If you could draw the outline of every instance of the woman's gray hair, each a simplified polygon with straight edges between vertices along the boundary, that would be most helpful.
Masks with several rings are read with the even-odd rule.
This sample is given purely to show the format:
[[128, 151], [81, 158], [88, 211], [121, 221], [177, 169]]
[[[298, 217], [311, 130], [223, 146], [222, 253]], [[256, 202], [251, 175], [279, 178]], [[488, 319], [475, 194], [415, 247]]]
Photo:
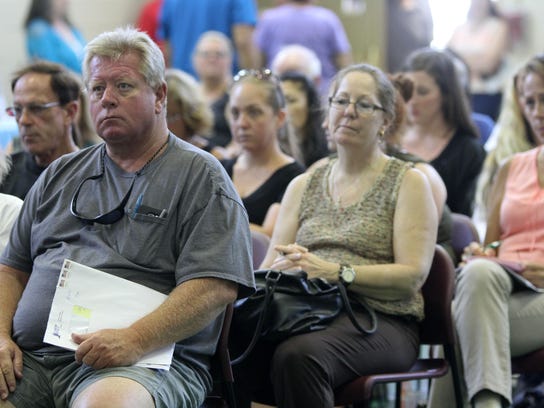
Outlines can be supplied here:
[[5, 154], [4, 150], [0, 148], [0, 184], [3, 184], [2, 183], [9, 172], [9, 171], [11, 167], [11, 158]]
[[346, 75], [352, 72], [368, 73], [373, 79], [376, 85], [377, 91], [377, 97], [381, 105], [385, 112], [385, 116], [389, 119], [390, 122], [393, 122], [395, 117], [395, 104], [396, 92], [393, 85], [385, 73], [375, 66], [368, 64], [362, 63], [348, 66], [337, 73], [330, 85], [329, 90], [329, 96], [333, 97], [335, 95], [342, 80]]
[[157, 45], [147, 34], [132, 27], [126, 27], [122, 28], [118, 28], [113, 31], [103, 33], [99, 35], [86, 45], [85, 56], [83, 64], [83, 77], [86, 84], [89, 82], [90, 68], [90, 63], [94, 57], [106, 58], [115, 61], [127, 54], [134, 53], [140, 57], [140, 62], [139, 71], [145, 79], [146, 83], [153, 89], [158, 89], [165, 81], [165, 66], [164, 57], [160, 49]]

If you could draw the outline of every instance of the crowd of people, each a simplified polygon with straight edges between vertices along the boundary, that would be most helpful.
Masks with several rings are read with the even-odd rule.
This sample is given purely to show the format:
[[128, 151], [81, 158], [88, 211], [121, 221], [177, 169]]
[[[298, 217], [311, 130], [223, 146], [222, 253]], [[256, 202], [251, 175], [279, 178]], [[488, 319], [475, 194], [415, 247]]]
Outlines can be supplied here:
[[[33, 1], [27, 19], [29, 63], [11, 75], [12, 105], [5, 111], [16, 120], [19, 132], [8, 153], [0, 151], [0, 408], [120, 406], [157, 407], [200, 407], [213, 384], [210, 359], [215, 353], [226, 305], [254, 293], [252, 233], [266, 234], [271, 242], [259, 268], [299, 272], [345, 287], [352, 298], [364, 302], [377, 313], [377, 331], [364, 337], [343, 313], [321, 330], [293, 336], [279, 342], [258, 341], [248, 358], [235, 367], [235, 398], [242, 408], [263, 397], [281, 407], [333, 407], [335, 389], [362, 375], [409, 369], [419, 355], [419, 322], [425, 317], [422, 289], [438, 244], [458, 263], [452, 247], [452, 212], [484, 218], [485, 240], [468, 244], [460, 264], [452, 312], [457, 333], [464, 401], [455, 401], [450, 377], [434, 381], [428, 403], [432, 408], [467, 403], [477, 408], [499, 408], [512, 403], [511, 359], [544, 347], [544, 333], [540, 328], [543, 294], [518, 287], [510, 277], [512, 262], [531, 284], [544, 288], [544, 219], [538, 209], [544, 201], [544, 56], [538, 54], [525, 63], [508, 82], [498, 117], [485, 148], [471, 103], [472, 80], [487, 73], [467, 70], [475, 63], [459, 46], [461, 31], [456, 32], [449, 51], [422, 47], [409, 52], [393, 73], [365, 63], [352, 63], [351, 48], [339, 20], [332, 12], [307, 0], [288, 0], [258, 17], [253, 0], [223, 0], [221, 10], [214, 1], [161, 0], [149, 2], [138, 20], [139, 29], [128, 27], [105, 32], [86, 43], [67, 17], [67, 1]], [[64, 260], [70, 260], [151, 288], [168, 296], [161, 305], [127, 326], [71, 333], [75, 352], [49, 344], [43, 339]], [[170, 344], [174, 350], [169, 371], [135, 365], [144, 356]], [[231, 331], [231, 348], [243, 350], [244, 338]], [[365, 310], [354, 302], [354, 315], [361, 321], [369, 320]], [[474, 17], [483, 5], [475, 0], [469, 16]], [[291, 28], [274, 34], [277, 24]], [[116, 292], [105, 290], [105, 301]]]

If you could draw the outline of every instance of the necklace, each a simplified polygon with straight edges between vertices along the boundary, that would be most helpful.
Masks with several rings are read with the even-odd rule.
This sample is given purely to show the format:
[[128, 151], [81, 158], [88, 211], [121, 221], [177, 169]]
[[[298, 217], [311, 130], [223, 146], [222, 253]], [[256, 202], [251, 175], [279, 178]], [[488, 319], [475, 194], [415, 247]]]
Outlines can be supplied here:
[[[347, 203], [353, 200], [353, 197], [356, 196], [360, 188], [362, 179], [366, 175], [360, 174], [351, 181], [346, 189], [342, 193], [335, 182], [335, 173], [336, 167], [334, 164], [330, 171], [329, 178], [329, 189], [330, 195], [332, 200], [338, 208], [343, 209], [348, 206]], [[344, 204], [342, 203], [343, 199], [343, 195], [345, 200]]]
[[136, 176], [139, 176], [147, 167], [157, 156], [168, 143], [169, 139], [169, 137], [167, 137], [166, 141], [161, 145], [155, 153], [151, 156], [141, 169], [136, 172]]

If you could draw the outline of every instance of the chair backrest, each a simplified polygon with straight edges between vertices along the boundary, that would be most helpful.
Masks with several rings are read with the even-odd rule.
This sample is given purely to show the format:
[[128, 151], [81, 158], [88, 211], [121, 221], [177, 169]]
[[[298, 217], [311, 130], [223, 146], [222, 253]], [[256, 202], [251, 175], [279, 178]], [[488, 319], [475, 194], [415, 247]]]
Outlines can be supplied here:
[[201, 408], [229, 407], [235, 408], [234, 385], [234, 378], [231, 363], [230, 355], [228, 347], [228, 342], [233, 311], [233, 304], [229, 304], [226, 308], [223, 320], [222, 328], [214, 356], [212, 358], [212, 374], [214, 382], [212, 391], [210, 392]]
[[270, 242], [270, 238], [266, 234], [256, 231], [251, 231], [253, 247], [253, 266], [254, 270], [259, 269], [260, 265], [264, 259], [266, 255]]
[[479, 234], [471, 218], [463, 214], [455, 213], [451, 213], [452, 221], [452, 238], [451, 240], [452, 246], [458, 261], [460, 261], [464, 248], [474, 241], [480, 242]]
[[451, 306], [454, 294], [455, 280], [455, 268], [451, 259], [447, 252], [441, 247], [437, 245], [429, 274], [422, 288], [422, 292], [424, 299], [424, 303], [425, 317], [420, 326], [420, 340], [422, 344], [453, 344], [455, 339], [454, 326], [451, 311]]

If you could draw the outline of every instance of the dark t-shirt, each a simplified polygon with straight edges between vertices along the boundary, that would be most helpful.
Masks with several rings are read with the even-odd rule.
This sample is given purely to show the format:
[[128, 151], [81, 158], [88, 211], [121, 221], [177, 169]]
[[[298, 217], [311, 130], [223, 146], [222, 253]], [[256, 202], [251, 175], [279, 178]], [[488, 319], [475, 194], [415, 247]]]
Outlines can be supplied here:
[[[260, 186], [252, 193], [246, 197], [242, 197], [242, 201], [248, 213], [250, 223], [262, 225], [268, 210], [271, 205], [280, 202], [287, 187], [291, 180], [300, 174], [304, 172], [304, 168], [297, 162], [293, 162], [278, 169]], [[233, 167], [237, 159], [227, 160], [222, 162], [228, 174], [232, 177]]]
[[217, 146], [225, 147], [231, 142], [232, 136], [230, 130], [230, 128], [225, 116], [225, 109], [229, 99], [227, 92], [221, 98], [216, 101], [211, 105], [211, 109], [213, 113], [214, 119], [212, 134], [209, 136], [210, 142]]
[[24, 200], [26, 194], [44, 170], [46, 169], [37, 165], [30, 153], [22, 151], [12, 154], [11, 156], [12, 164], [11, 169], [4, 181], [0, 186], [0, 193], [10, 194], [18, 197]]
[[461, 133], [457, 131], [446, 147], [439, 156], [430, 162], [440, 175], [446, 186], [448, 196], [447, 200], [447, 204], [452, 212], [460, 213], [471, 216], [473, 211], [473, 205], [475, 194], [476, 183], [484, 161], [486, 154], [485, 150], [480, 144], [478, 139]]

